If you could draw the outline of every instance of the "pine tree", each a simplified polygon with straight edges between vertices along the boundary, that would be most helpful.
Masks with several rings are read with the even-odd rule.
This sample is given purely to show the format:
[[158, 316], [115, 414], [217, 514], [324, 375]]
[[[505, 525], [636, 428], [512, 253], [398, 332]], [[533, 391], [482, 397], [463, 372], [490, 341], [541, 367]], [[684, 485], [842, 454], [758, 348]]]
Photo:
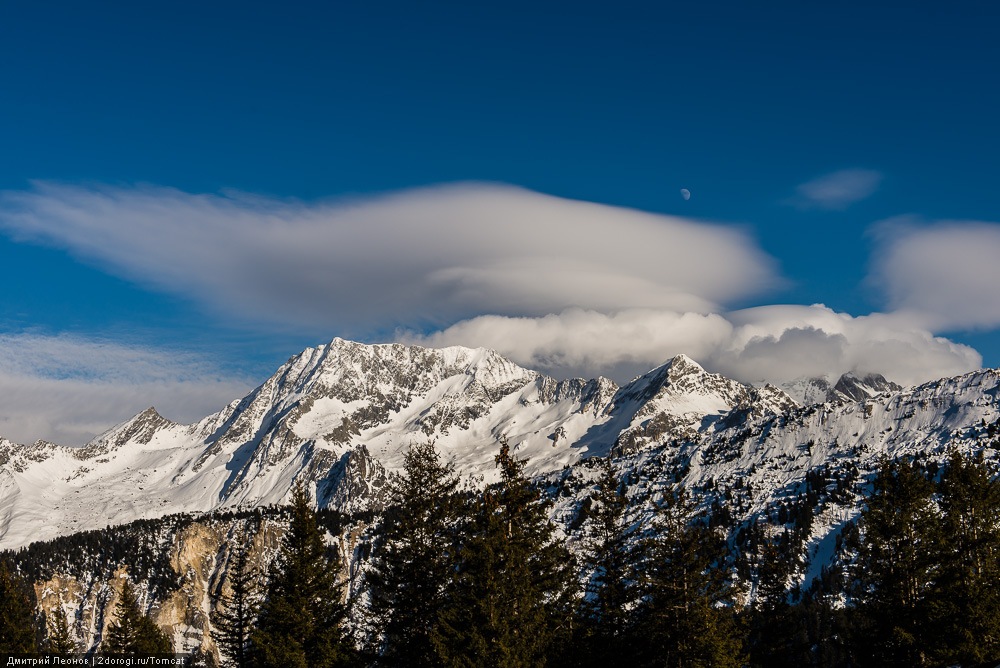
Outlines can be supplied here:
[[929, 625], [935, 634], [935, 661], [943, 663], [977, 664], [1000, 661], [1000, 535], [1000, 480], [995, 467], [987, 466], [981, 453], [971, 461], [958, 452], [954, 452], [942, 476], [939, 488], [944, 531], [941, 555], [941, 568], [931, 598], [931, 620]]
[[332, 558], [322, 539], [307, 493], [300, 482], [293, 488], [290, 525], [283, 537], [278, 555], [270, 570], [267, 596], [260, 609], [257, 628], [251, 633], [251, 650], [255, 663], [263, 667], [288, 668], [325, 668], [351, 664], [355, 651], [344, 629], [347, 611], [342, 599], [343, 586], [337, 583], [336, 575], [340, 569], [339, 559]]
[[514, 458], [506, 441], [502, 440], [496, 462], [501, 471], [501, 482], [482, 491], [473, 504], [471, 522], [460, 552], [460, 562], [449, 605], [442, 613], [442, 623], [435, 637], [435, 644], [444, 665], [487, 667], [543, 666], [551, 654], [562, 649], [571, 632], [575, 599], [571, 556], [554, 535], [554, 528], [547, 516], [548, 505], [523, 475], [524, 461]]
[[938, 572], [940, 542], [939, 517], [932, 500], [934, 488], [924, 471], [912, 462], [883, 460], [873, 483], [873, 490], [860, 521], [863, 537], [858, 559], [859, 596], [865, 621], [866, 648], [860, 648], [872, 665], [895, 666], [928, 666], [927, 642], [930, 637], [928, 597]]
[[587, 588], [587, 595], [581, 608], [582, 616], [579, 632], [582, 651], [576, 662], [597, 666], [626, 662], [634, 646], [632, 636], [634, 613], [638, 598], [635, 553], [631, 546], [632, 532], [623, 524], [628, 502], [609, 456], [602, 464], [602, 473], [595, 492], [591, 497], [590, 521], [585, 541], [585, 567], [592, 573]]
[[698, 519], [695, 507], [682, 490], [668, 492], [658, 511], [654, 536], [648, 548], [646, 596], [641, 614], [646, 653], [639, 665], [705, 668], [736, 668], [744, 664], [742, 634], [737, 626], [732, 606], [733, 589], [724, 570], [726, 553], [724, 541]]
[[256, 619], [259, 605], [256, 585], [258, 574], [249, 562], [249, 546], [242, 546], [236, 550], [231, 570], [229, 574], [230, 595], [225, 598], [221, 609], [216, 612], [213, 621], [214, 629], [212, 635], [222, 654], [227, 660], [227, 665], [243, 668], [250, 666], [250, 638]]
[[790, 545], [790, 536], [787, 530], [782, 533], [769, 532], [766, 525], [754, 525], [753, 531], [758, 533], [755, 541], [759, 547], [756, 572], [757, 576], [757, 597], [750, 615], [751, 657], [752, 665], [780, 668], [803, 665], [801, 617], [789, 602], [788, 582], [795, 566]]
[[172, 654], [173, 650], [169, 637], [155, 625], [153, 621], [139, 609], [135, 590], [129, 581], [125, 579], [115, 611], [116, 621], [109, 626], [107, 639], [102, 644], [103, 654], [129, 654], [152, 655]]
[[65, 657], [77, 652], [76, 645], [71, 636], [69, 627], [66, 618], [61, 609], [56, 609], [46, 615], [46, 636], [43, 646], [43, 652], [49, 655]]
[[29, 587], [14, 575], [6, 561], [0, 557], [0, 653], [11, 654], [32, 654], [37, 651], [33, 613], [34, 607], [33, 595]]
[[388, 507], [379, 530], [372, 566], [367, 578], [371, 600], [370, 608], [378, 629], [378, 646], [375, 651], [381, 664], [392, 666], [436, 666], [439, 662], [432, 640], [446, 601], [446, 591], [455, 567], [456, 534], [458, 503], [458, 479], [452, 466], [442, 463], [433, 443], [412, 446], [405, 456], [403, 474], [391, 477], [388, 492]]

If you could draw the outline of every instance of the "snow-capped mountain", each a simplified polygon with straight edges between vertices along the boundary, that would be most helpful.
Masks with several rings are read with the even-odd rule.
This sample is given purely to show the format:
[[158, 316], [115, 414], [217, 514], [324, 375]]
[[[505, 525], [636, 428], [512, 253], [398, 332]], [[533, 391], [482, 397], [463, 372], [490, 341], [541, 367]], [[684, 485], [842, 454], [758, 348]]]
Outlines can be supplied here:
[[577, 465], [593, 455], [612, 455], [638, 506], [668, 482], [679, 480], [702, 495], [706, 505], [724, 498], [735, 523], [761, 519], [800, 493], [808, 474], [822, 470], [831, 478], [849, 475], [855, 493], [821, 502], [810, 539], [813, 563], [835, 530], [859, 512], [858, 484], [874, 469], [878, 456], [923, 453], [942, 459], [950, 447], [993, 452], [1000, 374], [989, 369], [904, 390], [877, 376], [844, 376], [828, 386], [821, 402], [803, 405], [775, 386], [752, 387], [709, 372], [682, 355], [620, 387], [608, 379], [558, 381], [514, 364], [491, 350], [458, 348], [433, 349], [401, 345], [364, 345], [338, 339], [294, 356], [261, 386], [216, 414], [190, 425], [171, 423], [151, 408], [105, 433], [80, 450], [41, 442], [27, 447], [0, 440], [0, 548], [10, 548], [60, 535], [174, 513], [253, 507], [283, 502], [295, 478], [309, 481], [321, 506], [350, 511], [379, 507], [387, 471], [398, 469], [408, 445], [430, 439], [464, 476], [488, 482], [495, 476], [494, 459], [501, 436], [511, 443], [517, 456], [528, 460], [528, 473], [556, 481], [563, 489], [555, 510], [556, 518], [570, 518], [588, 490], [588, 469]]
[[664, 439], [690, 439], [712, 431], [719, 419], [736, 409], [758, 417], [790, 408], [795, 403], [775, 387], [753, 388], [705, 371], [690, 359], [681, 355], [621, 388], [606, 378], [558, 381], [518, 366], [491, 350], [458, 348], [433, 349], [400, 345], [364, 345], [338, 339], [293, 357], [261, 386], [216, 414], [190, 425], [173, 424], [151, 408], [100, 436], [82, 449], [40, 442], [30, 446], [0, 443], [0, 547], [13, 547], [62, 534], [166, 514], [281, 503], [295, 478], [303, 477], [314, 484], [319, 504], [347, 510], [377, 505], [386, 470], [398, 468], [408, 445], [431, 438], [464, 474], [492, 479], [498, 437], [506, 437], [534, 475], [562, 469], [588, 456], [630, 451]]

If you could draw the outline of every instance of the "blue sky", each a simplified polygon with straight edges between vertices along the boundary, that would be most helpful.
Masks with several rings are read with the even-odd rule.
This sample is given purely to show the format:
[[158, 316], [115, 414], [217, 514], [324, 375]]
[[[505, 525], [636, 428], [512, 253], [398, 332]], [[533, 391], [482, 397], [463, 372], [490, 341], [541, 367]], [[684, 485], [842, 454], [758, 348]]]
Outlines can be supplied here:
[[876, 370], [908, 383], [1000, 362], [998, 201], [1000, 8], [985, 2], [916, 7], [910, 3], [462, 3], [239, 3], [0, 3], [0, 259], [5, 283], [0, 320], [0, 389], [10, 398], [0, 401], [0, 436], [78, 442], [151, 403], [172, 419], [193, 420], [260, 381], [291, 354], [334, 337], [487, 345], [558, 375], [604, 373], [625, 377], [681, 351], [743, 380], [780, 382], [824, 364], [833, 371]]

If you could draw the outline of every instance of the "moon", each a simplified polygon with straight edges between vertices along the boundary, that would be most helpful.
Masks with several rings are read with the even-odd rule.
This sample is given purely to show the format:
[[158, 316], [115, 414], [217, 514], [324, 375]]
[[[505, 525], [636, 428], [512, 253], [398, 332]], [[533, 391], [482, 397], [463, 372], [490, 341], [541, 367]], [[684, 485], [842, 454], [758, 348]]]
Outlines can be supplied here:
[[681, 197], [686, 201], [690, 199], [691, 195], [691, 194], [690, 190], [686, 188], [682, 188], [680, 191]]

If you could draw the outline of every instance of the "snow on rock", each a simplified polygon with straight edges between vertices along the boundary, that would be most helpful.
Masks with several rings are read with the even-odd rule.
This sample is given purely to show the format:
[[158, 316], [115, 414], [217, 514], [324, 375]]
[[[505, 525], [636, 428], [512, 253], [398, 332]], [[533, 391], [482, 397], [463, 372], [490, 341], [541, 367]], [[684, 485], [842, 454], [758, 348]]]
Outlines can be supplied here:
[[[60, 535], [174, 513], [264, 506], [286, 502], [295, 479], [307, 482], [319, 505], [353, 512], [380, 508], [388, 475], [400, 469], [408, 446], [431, 440], [462, 475], [484, 483], [494, 480], [499, 439], [505, 438], [533, 476], [572, 476], [587, 457], [614, 455], [637, 500], [681, 478], [691, 489], [727, 490], [734, 499], [730, 512], [742, 522], [769, 511], [777, 501], [798, 493], [808, 472], [823, 466], [858, 469], [861, 480], [872, 471], [878, 456], [924, 453], [943, 458], [948, 448], [982, 449], [987, 446], [982, 426], [998, 421], [998, 371], [985, 370], [904, 390], [878, 376], [848, 376], [792, 386], [800, 401], [775, 386], [752, 387], [707, 371], [682, 354], [621, 387], [606, 378], [557, 380], [519, 366], [490, 350], [456, 347], [433, 349], [396, 344], [368, 345], [338, 339], [293, 356], [259, 387], [219, 412], [191, 425], [172, 424], [150, 408], [77, 449], [45, 443], [23, 446], [0, 440], [0, 548], [14, 548]], [[845, 501], [840, 511], [818, 510], [809, 550], [826, 555], [829, 532], [857, 513], [858, 503]], [[561, 500], [554, 513], [572, 515], [576, 491]]]
[[876, 373], [867, 373], [859, 376], [851, 371], [837, 378], [830, 376], [807, 378], [802, 378], [782, 385], [782, 389], [800, 405], [810, 405], [830, 402], [860, 400], [882, 393], [903, 390], [901, 386]]

